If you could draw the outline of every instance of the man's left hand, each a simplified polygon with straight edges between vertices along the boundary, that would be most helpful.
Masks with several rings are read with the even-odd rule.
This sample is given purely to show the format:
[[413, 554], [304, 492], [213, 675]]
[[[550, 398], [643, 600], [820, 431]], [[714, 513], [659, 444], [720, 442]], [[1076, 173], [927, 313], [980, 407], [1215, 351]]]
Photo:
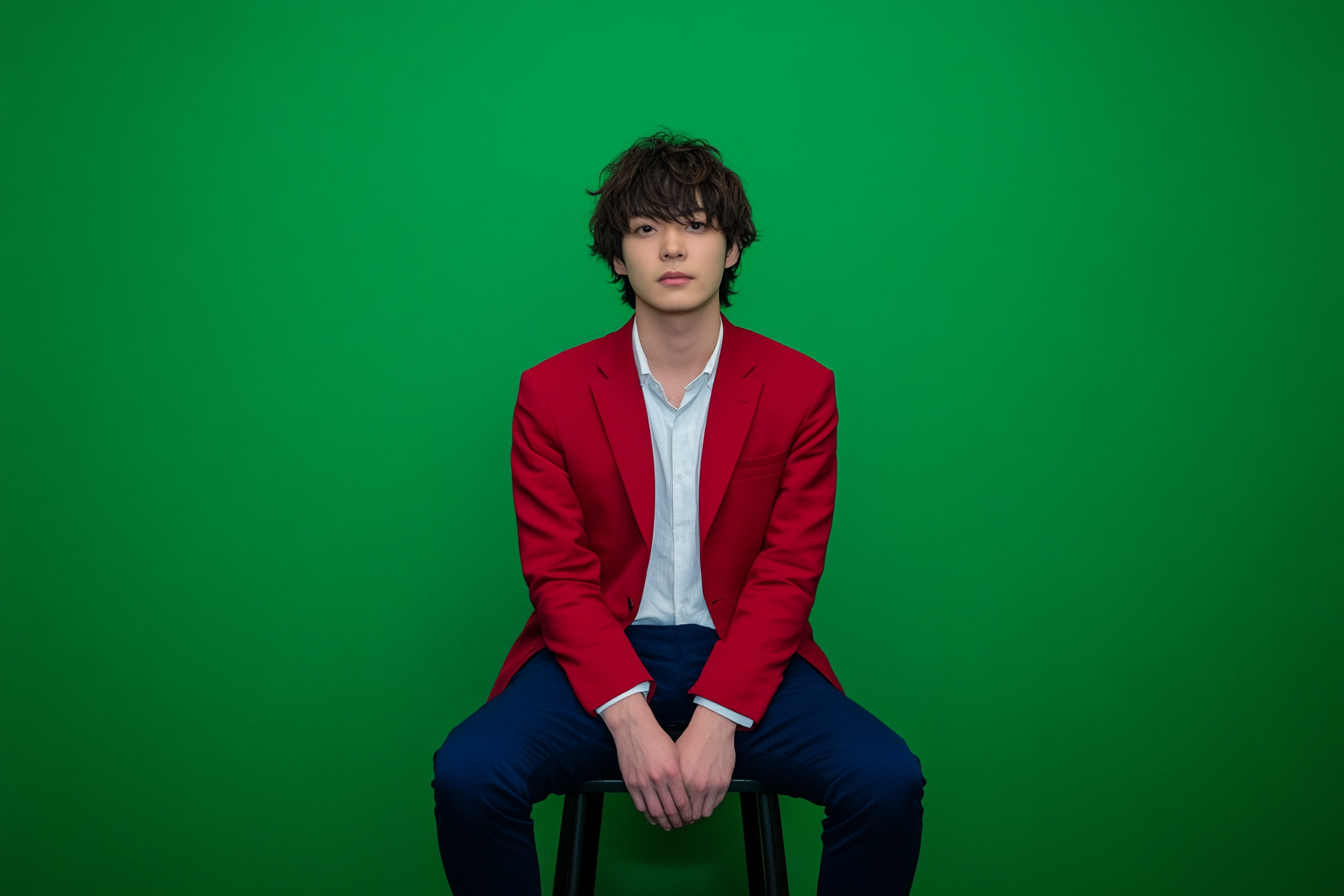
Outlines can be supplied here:
[[737, 726], [733, 721], [703, 706], [697, 706], [689, 725], [676, 741], [680, 762], [682, 780], [691, 803], [691, 822], [710, 816], [726, 795], [735, 765], [735, 746], [734, 739]]

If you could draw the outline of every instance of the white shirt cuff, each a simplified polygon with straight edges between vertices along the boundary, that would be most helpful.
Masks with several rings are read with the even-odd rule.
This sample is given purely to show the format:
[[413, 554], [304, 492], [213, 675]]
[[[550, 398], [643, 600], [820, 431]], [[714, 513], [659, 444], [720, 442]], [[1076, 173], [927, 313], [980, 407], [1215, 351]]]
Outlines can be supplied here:
[[615, 703], [627, 697], [637, 693], [641, 693], [647, 695], [650, 690], [650, 683], [646, 681], [620, 694], [598, 707], [595, 711], [599, 715]]
[[727, 718], [743, 728], [751, 728], [754, 724], [753, 720], [743, 715], [739, 714], [701, 696], [694, 696], [694, 703], [698, 705], [703, 706]]

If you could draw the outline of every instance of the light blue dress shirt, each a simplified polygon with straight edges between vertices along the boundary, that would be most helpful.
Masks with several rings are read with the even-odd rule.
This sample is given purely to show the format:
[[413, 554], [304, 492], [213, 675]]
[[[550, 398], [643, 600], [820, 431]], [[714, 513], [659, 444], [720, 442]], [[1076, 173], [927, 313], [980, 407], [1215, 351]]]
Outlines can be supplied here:
[[[667, 625], [692, 624], [714, 628], [702, 588], [700, 567], [698, 501], [701, 454], [715, 372], [723, 342], [723, 327], [720, 321], [718, 341], [703, 371], [688, 384], [679, 407], [669, 403], [663, 387], [651, 373], [640, 341], [637, 324], [632, 327], [632, 340], [650, 427], [655, 469], [655, 515], [649, 564], [639, 610], [633, 625]], [[744, 727], [752, 727], [754, 720], [697, 695], [693, 701], [726, 717]], [[646, 681], [596, 708], [599, 714], [619, 700], [637, 693], [647, 694], [651, 686]]]

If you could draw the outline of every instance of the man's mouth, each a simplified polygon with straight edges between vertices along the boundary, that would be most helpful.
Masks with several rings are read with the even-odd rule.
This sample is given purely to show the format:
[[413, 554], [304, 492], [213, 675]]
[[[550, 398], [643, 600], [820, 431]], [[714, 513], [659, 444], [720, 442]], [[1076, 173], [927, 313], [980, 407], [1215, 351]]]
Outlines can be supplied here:
[[674, 270], [665, 273], [659, 277], [659, 282], [664, 285], [673, 286], [683, 285], [693, 279], [690, 275]]

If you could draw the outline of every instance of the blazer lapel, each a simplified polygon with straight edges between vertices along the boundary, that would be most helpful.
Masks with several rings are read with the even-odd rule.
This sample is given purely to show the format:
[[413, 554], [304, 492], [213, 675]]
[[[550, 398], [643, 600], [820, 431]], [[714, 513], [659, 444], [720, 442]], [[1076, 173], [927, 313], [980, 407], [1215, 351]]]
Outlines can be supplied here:
[[699, 518], [700, 538], [702, 545], [720, 506], [743, 446], [756, 409], [762, 385], [761, 381], [744, 379], [756, 364], [744, 334], [724, 318], [724, 340], [712, 390], [702, 451], [699, 491]]
[[597, 365], [603, 377], [591, 383], [591, 390], [633, 512], [646, 545], [652, 544], [655, 503], [654, 462], [649, 424], [642, 389], [634, 360], [632, 337], [633, 316], [630, 322], [607, 338]]

